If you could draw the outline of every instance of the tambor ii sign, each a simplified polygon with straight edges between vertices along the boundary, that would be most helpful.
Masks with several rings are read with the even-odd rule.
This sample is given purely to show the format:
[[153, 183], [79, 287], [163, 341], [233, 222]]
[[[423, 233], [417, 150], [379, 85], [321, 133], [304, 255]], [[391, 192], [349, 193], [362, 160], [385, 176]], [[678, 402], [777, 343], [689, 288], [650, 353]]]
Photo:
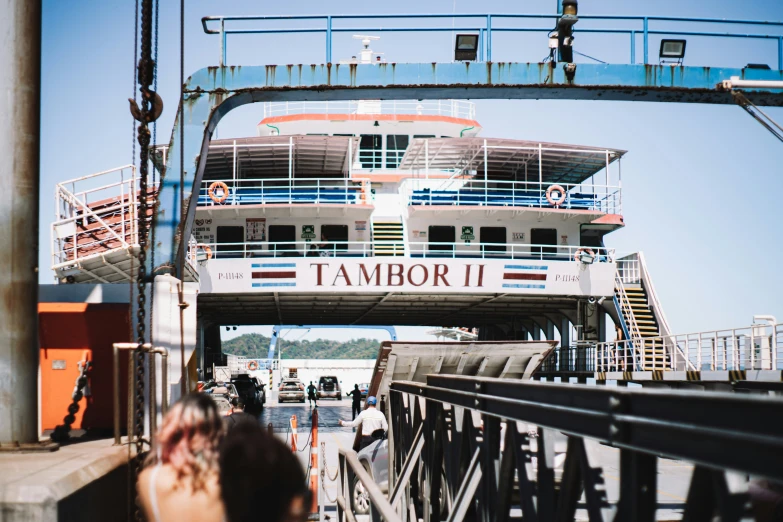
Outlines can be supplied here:
[[614, 289], [615, 264], [604, 262], [587, 265], [574, 261], [545, 261], [494, 259], [336, 258], [307, 257], [295, 258], [212, 259], [200, 268], [201, 293], [301, 292], [376, 292], [381, 291], [423, 293], [451, 293], [480, 292], [557, 295], [612, 296]]

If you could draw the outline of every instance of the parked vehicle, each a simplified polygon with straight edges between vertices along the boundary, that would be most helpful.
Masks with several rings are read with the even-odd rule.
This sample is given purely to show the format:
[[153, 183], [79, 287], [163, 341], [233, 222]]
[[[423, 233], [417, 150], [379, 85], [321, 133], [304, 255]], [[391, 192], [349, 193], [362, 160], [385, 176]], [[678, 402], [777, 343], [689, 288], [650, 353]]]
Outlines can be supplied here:
[[291, 401], [297, 401], [303, 403], [305, 402], [306, 397], [304, 384], [298, 379], [283, 379], [279, 388], [278, 397], [278, 402]]
[[361, 393], [362, 398], [367, 398], [370, 386], [370, 383], [360, 383], [358, 386]]
[[256, 409], [263, 407], [262, 396], [255, 384], [248, 375], [240, 375], [231, 380], [234, 386], [235, 386], [242, 400], [247, 408]]
[[336, 376], [320, 376], [317, 389], [317, 395], [319, 399], [326, 398], [333, 398], [338, 400], [342, 400], [342, 395], [340, 383]]

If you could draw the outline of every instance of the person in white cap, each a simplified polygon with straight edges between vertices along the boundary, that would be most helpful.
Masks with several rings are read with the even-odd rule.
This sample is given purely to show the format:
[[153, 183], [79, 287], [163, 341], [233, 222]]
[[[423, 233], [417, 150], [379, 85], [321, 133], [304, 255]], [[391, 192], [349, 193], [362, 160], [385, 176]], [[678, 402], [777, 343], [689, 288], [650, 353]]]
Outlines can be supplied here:
[[364, 448], [375, 440], [381, 438], [388, 429], [388, 424], [384, 415], [376, 408], [377, 400], [375, 396], [369, 396], [366, 401], [367, 408], [360, 413], [353, 421], [348, 421], [338, 420], [339, 426], [356, 427], [361, 425], [362, 429], [362, 435], [360, 449]]

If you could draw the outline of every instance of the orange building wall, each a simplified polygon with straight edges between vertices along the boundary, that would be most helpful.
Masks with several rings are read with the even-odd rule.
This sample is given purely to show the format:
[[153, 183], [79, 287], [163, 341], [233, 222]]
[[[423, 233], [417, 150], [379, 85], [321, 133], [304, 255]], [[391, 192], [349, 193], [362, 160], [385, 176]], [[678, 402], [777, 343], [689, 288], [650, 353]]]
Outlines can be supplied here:
[[[39, 303], [39, 323], [41, 386], [41, 425], [43, 430], [50, 430], [63, 423], [79, 372], [77, 365], [86, 350], [94, 364], [89, 378], [91, 396], [83, 398], [79, 403], [80, 409], [71, 428], [78, 429], [109, 430], [113, 428], [113, 343], [130, 341], [129, 305], [112, 303]], [[127, 388], [127, 352], [121, 354], [121, 391]], [[121, 393], [121, 425], [125, 427], [127, 397], [126, 393]], [[64, 360], [64, 369], [55, 369], [56, 365], [63, 366]]]

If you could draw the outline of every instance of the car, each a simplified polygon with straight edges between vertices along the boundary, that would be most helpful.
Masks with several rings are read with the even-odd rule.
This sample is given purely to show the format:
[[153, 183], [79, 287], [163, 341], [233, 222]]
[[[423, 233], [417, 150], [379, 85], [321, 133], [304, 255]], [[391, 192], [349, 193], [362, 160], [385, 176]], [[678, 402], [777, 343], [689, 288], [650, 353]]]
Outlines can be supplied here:
[[229, 415], [232, 409], [232, 405], [226, 397], [221, 395], [212, 395], [211, 397], [215, 402], [218, 408], [219, 412], [221, 416], [225, 416]]
[[261, 395], [258, 390], [255, 383], [246, 375], [240, 375], [232, 380], [232, 384], [236, 387], [240, 397], [247, 408], [255, 409], [263, 406]]
[[320, 376], [317, 389], [317, 396], [319, 399], [326, 398], [333, 398], [338, 400], [342, 400], [342, 395], [340, 383], [336, 376]]
[[283, 379], [280, 385], [278, 395], [278, 402], [281, 403], [285, 401], [296, 401], [304, 403], [306, 397], [304, 384], [298, 379], [292, 379]]
[[[389, 494], [388, 468], [389, 462], [388, 439], [385, 437], [373, 442], [358, 452], [358, 460], [379, 488], [385, 495]], [[356, 515], [369, 515], [372, 508], [369, 496], [363, 484], [354, 475], [350, 490], [352, 505]], [[441, 472], [441, 488], [439, 494], [441, 506], [441, 513], [440, 520], [447, 519], [452, 506], [453, 499], [450, 493], [444, 468]], [[418, 480], [420, 485], [419, 489], [420, 495], [418, 501], [423, 502], [422, 496], [425, 484], [423, 466], [419, 466]]]
[[371, 383], [359, 383], [358, 386], [361, 393], [361, 397], [363, 398], [367, 398], [369, 392], [370, 384]]

